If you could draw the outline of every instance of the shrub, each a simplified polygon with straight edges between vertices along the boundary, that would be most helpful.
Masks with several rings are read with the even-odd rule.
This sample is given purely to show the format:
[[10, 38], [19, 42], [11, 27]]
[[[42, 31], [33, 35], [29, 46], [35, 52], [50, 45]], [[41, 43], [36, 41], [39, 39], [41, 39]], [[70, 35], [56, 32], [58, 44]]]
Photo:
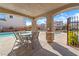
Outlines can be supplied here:
[[68, 44], [71, 45], [77, 45], [79, 43], [78, 40], [78, 35], [75, 34], [77, 33], [70, 31], [68, 33]]

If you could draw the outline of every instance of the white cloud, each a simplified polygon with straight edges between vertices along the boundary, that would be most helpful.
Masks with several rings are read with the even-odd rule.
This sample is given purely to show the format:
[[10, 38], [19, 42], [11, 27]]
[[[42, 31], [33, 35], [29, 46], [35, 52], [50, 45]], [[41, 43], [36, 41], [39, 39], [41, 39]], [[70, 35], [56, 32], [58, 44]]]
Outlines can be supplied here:
[[59, 17], [60, 20], [64, 19], [63, 20], [67, 18], [63, 16]]
[[27, 22], [26, 25], [27, 26], [31, 25], [32, 23], [31, 22]]
[[66, 13], [62, 13], [58, 16], [62, 16], [66, 18], [67, 18], [71, 16]]
[[58, 18], [60, 19], [59, 20], [64, 22], [65, 24], [67, 20], [66, 17], [62, 16]]

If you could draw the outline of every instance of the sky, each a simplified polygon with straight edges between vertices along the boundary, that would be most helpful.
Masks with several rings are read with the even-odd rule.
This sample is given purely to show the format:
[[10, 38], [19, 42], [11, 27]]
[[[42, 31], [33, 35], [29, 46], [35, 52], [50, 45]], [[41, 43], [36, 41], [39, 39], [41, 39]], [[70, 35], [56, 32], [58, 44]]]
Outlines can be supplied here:
[[[46, 24], [46, 17], [42, 17], [38, 19], [37, 23], [38, 25], [42, 24]], [[32, 25], [32, 19], [27, 18], [23, 19], [26, 21], [24, 21], [26, 24], [26, 26]]]
[[6, 15], [7, 14], [0, 13], [0, 20], [4, 20]]
[[46, 17], [42, 17], [38, 19], [37, 22], [38, 25], [42, 24], [46, 24]]
[[75, 16], [79, 16], [79, 10], [69, 10], [71, 11], [67, 11], [59, 14], [54, 17], [54, 20], [57, 21], [63, 21], [65, 24], [67, 22], [67, 18], [70, 17]]
[[33, 25], [32, 24], [32, 19], [28, 18], [24, 18], [24, 22], [26, 25], [27, 26]]

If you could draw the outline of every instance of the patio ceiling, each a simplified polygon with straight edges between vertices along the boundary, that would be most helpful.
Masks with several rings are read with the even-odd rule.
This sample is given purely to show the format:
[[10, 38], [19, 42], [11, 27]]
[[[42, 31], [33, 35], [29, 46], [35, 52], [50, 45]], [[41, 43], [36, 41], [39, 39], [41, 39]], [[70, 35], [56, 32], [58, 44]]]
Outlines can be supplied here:
[[60, 7], [66, 5], [65, 3], [2, 3], [1, 2], [0, 7], [10, 10], [17, 12], [22, 14], [27, 15], [31, 17], [35, 17], [48, 12]]

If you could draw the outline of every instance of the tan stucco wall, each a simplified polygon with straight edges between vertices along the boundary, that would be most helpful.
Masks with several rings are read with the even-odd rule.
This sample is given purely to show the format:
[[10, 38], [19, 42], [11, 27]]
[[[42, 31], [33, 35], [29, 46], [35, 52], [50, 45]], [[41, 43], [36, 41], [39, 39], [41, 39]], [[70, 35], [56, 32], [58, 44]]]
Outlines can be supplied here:
[[[25, 24], [24, 19], [25, 17], [12, 14], [10, 14], [4, 13], [5, 17], [5, 21], [2, 21], [1, 19], [0, 23], [0, 27], [4, 27], [2, 28], [6, 27], [7, 28], [14, 27], [14, 28], [21, 27], [25, 27], [26, 26], [26, 22]], [[10, 15], [14, 17], [12, 18], [10, 18]]]

